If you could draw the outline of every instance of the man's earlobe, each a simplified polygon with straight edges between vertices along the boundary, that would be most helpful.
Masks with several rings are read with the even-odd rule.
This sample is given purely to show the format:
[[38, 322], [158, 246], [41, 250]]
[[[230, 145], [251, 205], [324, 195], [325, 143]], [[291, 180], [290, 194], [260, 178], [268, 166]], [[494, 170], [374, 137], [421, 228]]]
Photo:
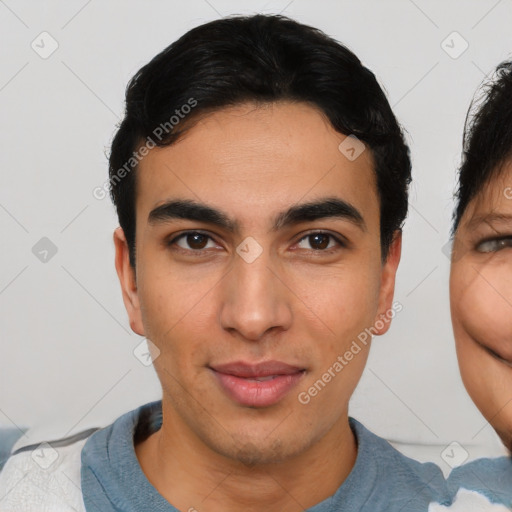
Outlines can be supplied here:
[[115, 265], [122, 291], [123, 300], [129, 319], [131, 329], [137, 334], [144, 336], [144, 327], [143, 327], [139, 300], [136, 280], [135, 269], [131, 266], [129, 256], [129, 248], [123, 229], [120, 227], [114, 231], [113, 237], [115, 248]]
[[401, 257], [402, 231], [397, 229], [394, 234], [392, 241], [388, 249], [387, 257], [382, 267], [381, 276], [381, 284], [379, 296], [379, 304], [374, 326], [377, 335], [381, 335], [386, 333], [391, 325], [391, 320], [395, 314], [393, 306], [393, 302], [395, 286], [396, 273]]

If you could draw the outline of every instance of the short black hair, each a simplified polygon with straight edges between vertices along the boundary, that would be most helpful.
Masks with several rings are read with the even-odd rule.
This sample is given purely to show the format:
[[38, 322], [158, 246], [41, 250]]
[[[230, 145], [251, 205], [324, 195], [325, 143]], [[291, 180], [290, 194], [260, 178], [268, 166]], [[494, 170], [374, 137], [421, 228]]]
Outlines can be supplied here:
[[506, 61], [498, 65], [492, 77], [484, 83], [475, 96], [468, 111], [464, 128], [462, 157], [456, 194], [456, 206], [454, 211], [452, 233], [455, 233], [463, 215], [472, 199], [476, 197], [480, 190], [495, 177], [499, 174], [503, 166], [512, 156], [512, 62]]
[[307, 103], [321, 110], [337, 132], [355, 136], [370, 148], [374, 159], [380, 206], [381, 251], [384, 260], [396, 230], [401, 229], [408, 207], [408, 187], [411, 180], [411, 166], [409, 152], [403, 133], [376, 78], [351, 51], [318, 29], [297, 22], [284, 16], [258, 14], [251, 16], [234, 16], [207, 23], [192, 29], [165, 49], [137, 72], [127, 86], [125, 115], [112, 141], [109, 163], [110, 193], [129, 247], [131, 265], [135, 267], [135, 226], [136, 168], [141, 156], [137, 149], [145, 142], [149, 147], [170, 145], [202, 115], [243, 103], [269, 103], [283, 100]]

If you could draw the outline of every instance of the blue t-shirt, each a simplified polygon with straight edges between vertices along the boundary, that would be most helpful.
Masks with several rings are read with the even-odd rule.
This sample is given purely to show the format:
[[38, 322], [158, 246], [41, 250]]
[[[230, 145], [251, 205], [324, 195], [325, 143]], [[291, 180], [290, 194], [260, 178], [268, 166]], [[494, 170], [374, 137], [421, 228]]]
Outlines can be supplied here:
[[448, 484], [451, 493], [454, 497], [465, 490], [472, 491], [481, 495], [492, 504], [505, 505], [510, 511], [512, 508], [512, 459], [509, 457], [501, 457], [497, 458], [485, 458], [479, 459], [456, 468], [451, 472], [448, 478]]
[[[433, 463], [420, 463], [404, 456], [383, 439], [373, 434], [351, 417], [350, 424], [358, 443], [358, 453], [353, 469], [334, 495], [304, 512], [366, 511], [371, 512], [427, 512], [430, 503], [451, 504], [450, 492], [440, 469]], [[150, 484], [139, 464], [133, 446], [160, 428], [162, 421], [161, 400], [145, 405], [123, 415], [111, 425], [92, 434], [85, 444], [81, 454], [81, 481], [83, 497], [87, 512], [179, 512]]]

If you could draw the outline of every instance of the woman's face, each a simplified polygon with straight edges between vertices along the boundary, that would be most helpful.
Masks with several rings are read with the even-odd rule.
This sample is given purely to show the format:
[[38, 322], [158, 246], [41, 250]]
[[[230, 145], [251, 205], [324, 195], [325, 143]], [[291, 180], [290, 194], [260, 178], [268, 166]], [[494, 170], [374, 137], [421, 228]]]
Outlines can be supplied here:
[[458, 358], [463, 381], [468, 392], [484, 416], [495, 429], [507, 447], [512, 451], [512, 162], [509, 162], [498, 176], [490, 181], [468, 205], [456, 232], [453, 249], [450, 282], [451, 311]]

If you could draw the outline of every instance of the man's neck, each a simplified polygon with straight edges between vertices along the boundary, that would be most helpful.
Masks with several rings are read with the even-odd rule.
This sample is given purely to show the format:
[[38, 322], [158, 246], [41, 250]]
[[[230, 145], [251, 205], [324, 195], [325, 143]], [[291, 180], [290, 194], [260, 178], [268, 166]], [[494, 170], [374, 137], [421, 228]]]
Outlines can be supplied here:
[[165, 499], [180, 511], [234, 512], [242, 509], [248, 512], [302, 512], [333, 495], [352, 470], [357, 456], [357, 443], [348, 421], [348, 416], [344, 416], [328, 433], [304, 452], [283, 462], [250, 466], [222, 456], [203, 445], [199, 450], [187, 437], [174, 432], [171, 422], [164, 422], [159, 430], [134, 447], [141, 468], [150, 482]]

